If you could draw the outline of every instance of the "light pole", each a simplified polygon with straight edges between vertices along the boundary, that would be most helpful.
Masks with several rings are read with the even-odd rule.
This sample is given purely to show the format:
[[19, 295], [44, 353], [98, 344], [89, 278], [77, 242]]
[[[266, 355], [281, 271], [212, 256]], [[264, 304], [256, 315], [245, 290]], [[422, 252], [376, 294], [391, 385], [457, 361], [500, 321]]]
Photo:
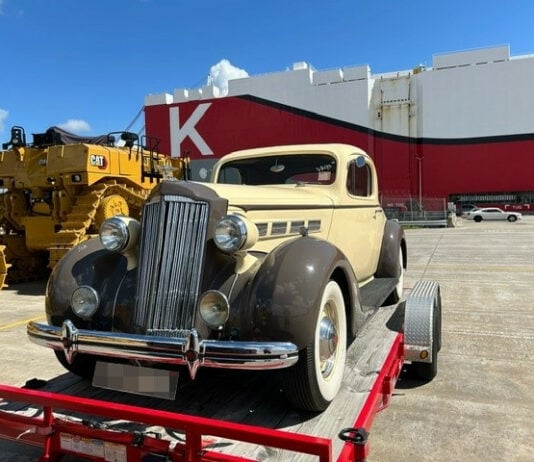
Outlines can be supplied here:
[[416, 156], [418, 163], [418, 184], [419, 204], [422, 211], [423, 205], [422, 199], [423, 197], [423, 163], [424, 155], [420, 153], [416, 154]]

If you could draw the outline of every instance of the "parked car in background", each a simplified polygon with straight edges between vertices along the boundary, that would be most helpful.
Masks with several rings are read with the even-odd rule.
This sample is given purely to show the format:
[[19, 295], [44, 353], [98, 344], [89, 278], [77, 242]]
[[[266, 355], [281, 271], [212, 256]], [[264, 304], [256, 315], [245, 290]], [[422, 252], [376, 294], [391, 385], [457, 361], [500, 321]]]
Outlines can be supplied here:
[[476, 208], [468, 212], [463, 215], [465, 218], [474, 220], [476, 222], [480, 222], [484, 220], [506, 220], [510, 222], [514, 222], [522, 218], [522, 214], [518, 212], [503, 211], [502, 209], [491, 207], [489, 208]]
[[466, 213], [478, 208], [475, 204], [465, 203], [464, 204], [458, 205], [457, 204], [456, 211], [457, 215], [462, 216], [466, 215]]

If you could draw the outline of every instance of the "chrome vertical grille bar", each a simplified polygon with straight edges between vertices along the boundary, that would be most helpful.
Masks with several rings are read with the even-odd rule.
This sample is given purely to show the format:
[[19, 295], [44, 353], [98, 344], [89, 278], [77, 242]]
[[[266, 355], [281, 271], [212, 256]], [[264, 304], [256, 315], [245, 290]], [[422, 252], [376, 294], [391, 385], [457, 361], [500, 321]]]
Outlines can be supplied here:
[[147, 203], [143, 210], [142, 228], [138, 272], [138, 289], [135, 318], [135, 323], [149, 334], [155, 335], [180, 336], [180, 332], [193, 326], [197, 298], [199, 289], [205, 250], [206, 235], [209, 218], [209, 207], [207, 202], [197, 201], [185, 196], [161, 196], [160, 201]]

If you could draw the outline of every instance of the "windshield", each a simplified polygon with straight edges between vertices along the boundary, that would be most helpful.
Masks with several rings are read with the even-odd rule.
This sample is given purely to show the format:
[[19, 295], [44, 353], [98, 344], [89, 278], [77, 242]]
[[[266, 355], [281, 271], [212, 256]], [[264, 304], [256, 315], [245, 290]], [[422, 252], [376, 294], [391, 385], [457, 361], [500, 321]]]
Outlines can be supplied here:
[[336, 161], [332, 156], [321, 154], [295, 154], [293, 155], [267, 156], [235, 160], [224, 165], [219, 172], [217, 182], [227, 184], [258, 185], [287, 184], [298, 184], [302, 183], [328, 185], [334, 183], [336, 172]]

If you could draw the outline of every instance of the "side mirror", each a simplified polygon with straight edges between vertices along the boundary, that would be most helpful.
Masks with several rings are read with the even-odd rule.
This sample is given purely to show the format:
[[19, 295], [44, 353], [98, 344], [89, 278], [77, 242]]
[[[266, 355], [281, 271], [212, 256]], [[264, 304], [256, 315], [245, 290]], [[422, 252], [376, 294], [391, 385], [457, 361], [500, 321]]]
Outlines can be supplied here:
[[356, 167], [361, 168], [365, 166], [366, 165], [366, 161], [364, 156], [361, 155], [356, 158], [355, 163]]

